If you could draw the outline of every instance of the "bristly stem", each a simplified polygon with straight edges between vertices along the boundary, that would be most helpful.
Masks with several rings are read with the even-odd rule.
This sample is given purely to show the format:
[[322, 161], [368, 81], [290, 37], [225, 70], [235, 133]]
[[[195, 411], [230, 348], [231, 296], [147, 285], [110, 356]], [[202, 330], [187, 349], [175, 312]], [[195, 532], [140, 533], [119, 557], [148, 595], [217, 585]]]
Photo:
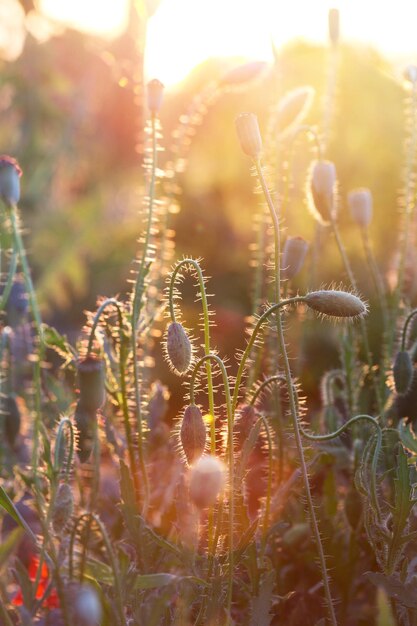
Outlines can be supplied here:
[[417, 309], [413, 309], [408, 315], [404, 324], [402, 333], [401, 342], [401, 350], [405, 352], [408, 330], [409, 326], [412, 320], [417, 314]]
[[[324, 552], [316, 517], [310, 487], [307, 469], [301, 437], [292, 377], [286, 347], [281, 315], [280, 311], [276, 317], [279, 348], [282, 356], [288, 391], [291, 415], [297, 450], [299, 457], [310, 517], [310, 521], [318, 552], [330, 621], [333, 626], [337, 626], [337, 622], [332, 599], [329, 580]], [[280, 305], [280, 290], [281, 286], [280, 275], [280, 237], [279, 218], [263, 174], [261, 163], [259, 157], [255, 162], [256, 169], [270, 212], [274, 230], [275, 292], [276, 304]]]

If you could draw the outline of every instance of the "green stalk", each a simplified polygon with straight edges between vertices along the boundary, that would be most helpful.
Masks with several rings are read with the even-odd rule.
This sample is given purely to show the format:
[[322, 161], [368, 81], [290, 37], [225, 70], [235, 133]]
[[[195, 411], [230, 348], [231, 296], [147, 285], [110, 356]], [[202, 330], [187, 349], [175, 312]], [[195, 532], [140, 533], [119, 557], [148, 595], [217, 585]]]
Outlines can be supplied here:
[[405, 352], [406, 346], [406, 342], [407, 338], [408, 328], [412, 320], [415, 316], [417, 313], [417, 309], [413, 309], [409, 314], [407, 317], [403, 327], [401, 342], [401, 350]]
[[8, 299], [13, 285], [13, 280], [16, 272], [18, 257], [16, 250], [13, 250], [12, 255], [9, 266], [8, 271], [6, 282], [4, 286], [3, 292], [0, 298], [0, 311], [4, 310], [7, 304]]

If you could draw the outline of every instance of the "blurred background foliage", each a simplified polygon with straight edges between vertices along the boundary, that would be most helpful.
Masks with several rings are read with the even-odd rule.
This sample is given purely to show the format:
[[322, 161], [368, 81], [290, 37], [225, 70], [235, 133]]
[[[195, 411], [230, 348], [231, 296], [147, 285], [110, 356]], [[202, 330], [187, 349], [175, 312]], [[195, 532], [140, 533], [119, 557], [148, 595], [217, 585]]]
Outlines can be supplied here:
[[[13, 51], [2, 46], [0, 85], [0, 150], [17, 158], [23, 169], [21, 208], [34, 277], [45, 319], [66, 333], [77, 332], [84, 322], [83, 310], [94, 308], [98, 295], [126, 294], [141, 225], [139, 214], [144, 183], [142, 167], [144, 137], [143, 74], [143, 50], [146, 19], [135, 3], [127, 31], [111, 42], [44, 23], [30, 0], [22, 1], [18, 21], [14, 11], [4, 12], [3, 30], [21, 33]], [[275, 67], [243, 93], [226, 93], [209, 109], [190, 146], [188, 170], [182, 175], [181, 211], [173, 217], [178, 257], [185, 254], [203, 258], [207, 274], [212, 277], [209, 288], [218, 317], [214, 340], [220, 350], [229, 353], [242, 343], [243, 318], [250, 313], [251, 273], [249, 247], [255, 238], [253, 223], [261, 198], [253, 193], [254, 179], [250, 176], [248, 160], [242, 155], [236, 137], [234, 119], [242, 111], [254, 111], [259, 117], [262, 131], [266, 132], [268, 110], [288, 91], [301, 85], [312, 85], [317, 93], [306, 123], [321, 126], [329, 49], [297, 40], [275, 52]], [[377, 258], [384, 272], [388, 271], [397, 241], [398, 204], [404, 148], [404, 89], [390, 62], [368, 47], [340, 46], [335, 110], [327, 156], [336, 163], [340, 187], [340, 224], [363, 293], [373, 297], [359, 234], [346, 209], [346, 194], [352, 187], [368, 186], [374, 194], [375, 216], [371, 230]], [[166, 92], [161, 118], [164, 144], [168, 149], [180, 115], [187, 111], [195, 95], [243, 59], [210, 59], [195, 69], [184, 82]], [[305, 190], [308, 165], [315, 152], [305, 139], [300, 138], [295, 149], [290, 200], [283, 215], [288, 234], [313, 240], [315, 224], [306, 207]], [[345, 278], [333, 238], [324, 231], [319, 262], [321, 282]], [[303, 289], [307, 281], [308, 269], [304, 269], [297, 284]], [[169, 152], [161, 154], [161, 162], [170, 158]], [[168, 53], [161, 43], [161, 55]], [[270, 171], [271, 182], [277, 174]]]

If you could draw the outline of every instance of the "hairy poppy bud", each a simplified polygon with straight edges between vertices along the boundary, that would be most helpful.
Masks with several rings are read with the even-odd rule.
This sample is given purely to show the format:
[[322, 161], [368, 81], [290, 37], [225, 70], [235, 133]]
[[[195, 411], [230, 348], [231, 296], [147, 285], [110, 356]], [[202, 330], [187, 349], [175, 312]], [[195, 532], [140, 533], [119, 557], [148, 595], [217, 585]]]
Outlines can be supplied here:
[[196, 405], [192, 404], [185, 408], [185, 410], [181, 425], [180, 436], [182, 447], [186, 457], [188, 464], [191, 464], [201, 457], [204, 451], [206, 443], [206, 426], [200, 410]]
[[286, 136], [297, 126], [301, 123], [308, 113], [312, 105], [315, 93], [314, 87], [306, 86], [301, 86], [287, 93], [280, 101], [274, 114], [274, 131], [278, 133], [279, 138], [282, 139]]
[[147, 85], [147, 102], [149, 111], [153, 114], [159, 113], [162, 104], [163, 98], [164, 86], [158, 79], [154, 79], [149, 81]]
[[358, 297], [351, 293], [337, 290], [321, 290], [308, 293], [305, 297], [305, 301], [310, 308], [323, 315], [342, 318], [352, 318], [363, 317], [367, 312], [366, 304]]
[[330, 41], [333, 45], [337, 45], [339, 41], [340, 35], [340, 17], [339, 10], [335, 8], [330, 8], [328, 15], [328, 23], [329, 37]]
[[286, 240], [284, 246], [282, 262], [282, 278], [290, 280], [301, 271], [309, 246], [309, 244], [302, 237], [291, 237]]
[[74, 500], [71, 486], [67, 483], [61, 483], [59, 486], [54, 503], [52, 517], [52, 523], [54, 528], [57, 533], [64, 530], [68, 524], [73, 513], [74, 504]]
[[336, 172], [335, 165], [329, 161], [320, 160], [314, 163], [311, 171], [310, 180], [310, 188], [312, 200], [310, 203], [310, 209], [316, 219], [322, 223], [325, 224], [335, 217], [336, 213], [336, 201], [335, 197], [336, 177]]
[[7, 206], [11, 207], [17, 204], [20, 198], [20, 179], [22, 172], [16, 160], [9, 156], [5, 155], [0, 155], [0, 196]]
[[351, 191], [348, 195], [348, 203], [352, 217], [357, 224], [363, 228], [367, 228], [372, 220], [372, 212], [373, 206], [372, 199], [372, 195], [369, 189], [365, 188], [360, 188]]
[[92, 411], [96, 411], [104, 404], [106, 396], [105, 393], [105, 382], [104, 361], [95, 357], [89, 356], [77, 362], [78, 381], [79, 383], [79, 402], [85, 408]]
[[245, 154], [255, 159], [259, 157], [262, 150], [262, 141], [257, 116], [251, 113], [242, 113], [237, 117], [235, 121], [238, 138], [242, 149]]
[[237, 66], [226, 72], [220, 80], [220, 84], [224, 86], [238, 86], [249, 82], [256, 79], [261, 75], [262, 75], [268, 65], [265, 61], [253, 61]]
[[405, 394], [410, 389], [413, 377], [414, 370], [410, 354], [406, 351], [399, 351], [396, 356], [393, 368], [393, 373], [395, 385], [395, 388], [398, 394]]
[[182, 324], [178, 322], [173, 322], [168, 326], [166, 346], [167, 354], [174, 371], [180, 375], [186, 373], [190, 366], [191, 362], [192, 349], [190, 340]]
[[202, 509], [213, 505], [224, 486], [225, 482], [225, 467], [221, 460], [213, 456], [203, 456], [194, 464], [190, 471], [190, 484], [189, 489], [191, 501], [199, 508]]
[[74, 416], [75, 423], [78, 431], [78, 442], [77, 451], [79, 458], [82, 463], [86, 462], [89, 458], [93, 449], [94, 439], [94, 430], [95, 426], [94, 422], [96, 419], [96, 412], [85, 408], [85, 407], [78, 402], [76, 408]]

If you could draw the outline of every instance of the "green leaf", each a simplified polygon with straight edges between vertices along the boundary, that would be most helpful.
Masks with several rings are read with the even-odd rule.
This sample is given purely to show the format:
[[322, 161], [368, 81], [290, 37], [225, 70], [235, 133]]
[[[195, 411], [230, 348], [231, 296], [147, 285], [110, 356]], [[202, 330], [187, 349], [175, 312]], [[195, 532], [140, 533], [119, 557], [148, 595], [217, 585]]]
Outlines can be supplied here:
[[26, 522], [22, 517], [5, 491], [3, 487], [0, 486], [0, 505], [7, 511], [20, 527], [24, 529], [31, 537], [35, 544], [37, 544], [36, 538], [32, 531]]
[[112, 568], [107, 564], [97, 559], [91, 557], [87, 559], [86, 566], [86, 572], [87, 576], [96, 581], [112, 586], [114, 585], [114, 576]]
[[275, 582], [275, 572], [272, 570], [264, 575], [261, 583], [259, 596], [252, 599], [251, 605], [251, 615], [250, 626], [270, 626], [272, 617], [269, 613], [272, 602], [272, 595]]

